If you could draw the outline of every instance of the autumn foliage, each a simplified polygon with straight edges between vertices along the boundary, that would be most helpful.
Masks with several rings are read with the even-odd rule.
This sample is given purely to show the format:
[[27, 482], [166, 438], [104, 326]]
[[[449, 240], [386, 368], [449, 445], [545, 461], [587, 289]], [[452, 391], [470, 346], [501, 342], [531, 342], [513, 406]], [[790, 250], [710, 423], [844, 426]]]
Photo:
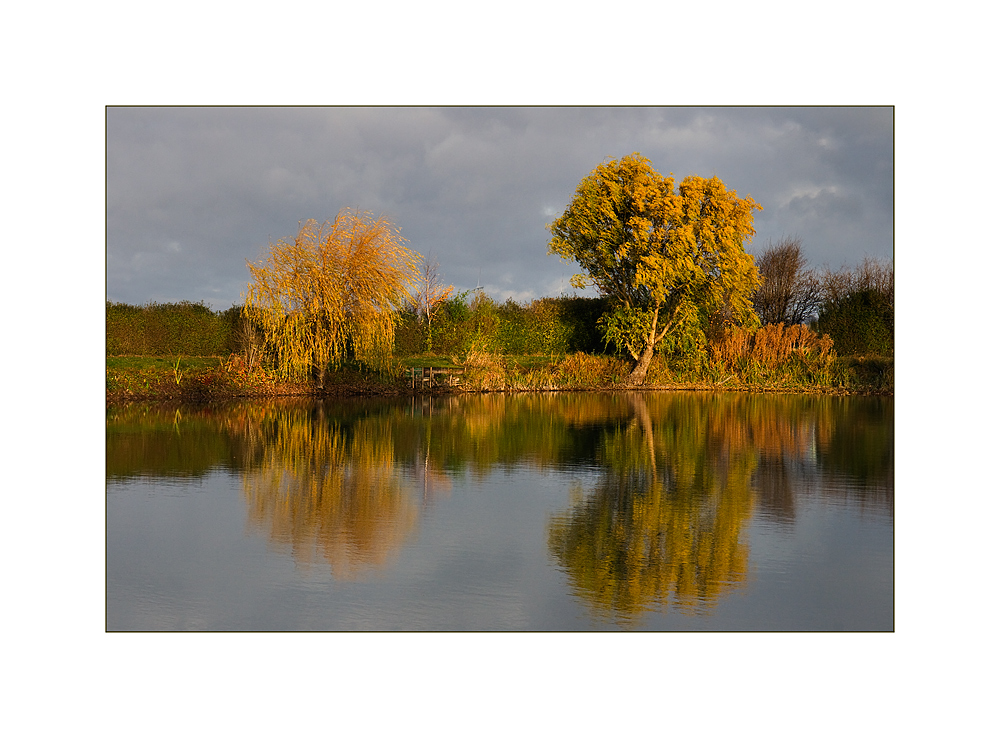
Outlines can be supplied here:
[[673, 343], [696, 347], [704, 342], [703, 330], [710, 315], [721, 314], [735, 324], [757, 325], [750, 298], [761, 283], [752, 257], [745, 252], [745, 243], [754, 235], [753, 212], [761, 208], [751, 197], [740, 198], [717, 177], [688, 176], [675, 189], [673, 176], [664, 177], [652, 168], [650, 161], [637, 153], [599, 165], [582, 181], [565, 213], [550, 225], [549, 252], [577, 262], [585, 270], [571, 279], [576, 288], [591, 285], [614, 301], [613, 309], [603, 322], [606, 338], [635, 361], [627, 384], [643, 384], [656, 347], [669, 336], [684, 336]]
[[832, 378], [831, 373], [836, 354], [833, 348], [833, 340], [827, 335], [819, 335], [807, 326], [799, 324], [787, 326], [780, 323], [763, 326], [754, 332], [738, 327], [728, 327], [709, 343], [713, 370], [736, 377], [748, 384], [762, 383], [809, 384], [829, 385]]
[[293, 380], [315, 378], [321, 388], [328, 368], [337, 368], [349, 356], [377, 369], [385, 369], [391, 360], [397, 315], [415, 282], [419, 255], [406, 248], [399, 230], [385, 218], [345, 209], [331, 222], [306, 221], [294, 238], [270, 244], [267, 258], [247, 265], [253, 277], [247, 292], [244, 316], [261, 332], [268, 355], [282, 378]]

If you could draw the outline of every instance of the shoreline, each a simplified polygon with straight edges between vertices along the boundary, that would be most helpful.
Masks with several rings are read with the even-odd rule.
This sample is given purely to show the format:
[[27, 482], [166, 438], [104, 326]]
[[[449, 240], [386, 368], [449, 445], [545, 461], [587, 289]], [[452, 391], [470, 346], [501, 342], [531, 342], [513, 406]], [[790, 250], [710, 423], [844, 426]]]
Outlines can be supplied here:
[[769, 385], [743, 385], [688, 382], [686, 383], [645, 385], [637, 387], [618, 385], [559, 387], [554, 386], [525, 388], [511, 387], [484, 389], [466, 389], [459, 387], [410, 388], [402, 387], [362, 388], [346, 385], [319, 391], [311, 387], [287, 386], [255, 391], [222, 391], [106, 392], [106, 407], [138, 402], [156, 403], [206, 404], [215, 402], [296, 398], [311, 399], [425, 397], [488, 394], [576, 393], [589, 392], [730, 392], [750, 394], [786, 394], [840, 396], [894, 396], [894, 391], [857, 388], [823, 387], [810, 388]]
[[159, 357], [116, 357], [106, 362], [106, 406], [137, 402], [203, 403], [288, 397], [313, 398], [445, 396], [467, 394], [551, 392], [690, 392], [694, 391], [845, 396], [849, 395], [894, 396], [894, 363], [892, 358], [856, 357], [839, 360], [836, 368], [828, 366], [817, 376], [811, 372], [793, 372], [779, 367], [763, 372], [758, 366], [749, 377], [715, 371], [717, 376], [705, 378], [660, 370], [639, 387], [626, 386], [620, 379], [626, 374], [625, 364], [618, 359], [583, 357], [567, 368], [566, 363], [524, 367], [503, 356], [484, 364], [462, 366], [461, 382], [455, 385], [446, 368], [439, 368], [445, 381], [413, 384], [413, 379], [403, 375], [388, 376], [347, 368], [329, 376], [325, 388], [318, 390], [311, 381], [281, 381], [259, 367], [250, 371], [232, 357], [228, 363], [219, 357], [187, 357], [172, 361]]

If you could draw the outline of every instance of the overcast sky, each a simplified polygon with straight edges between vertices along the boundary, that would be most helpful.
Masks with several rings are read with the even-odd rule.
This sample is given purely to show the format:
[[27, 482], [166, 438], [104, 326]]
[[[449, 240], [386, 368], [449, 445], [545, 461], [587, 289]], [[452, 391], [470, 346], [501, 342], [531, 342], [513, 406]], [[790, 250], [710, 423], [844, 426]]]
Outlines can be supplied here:
[[574, 293], [568, 282], [577, 266], [547, 253], [547, 224], [564, 211], [581, 179], [602, 161], [640, 151], [661, 174], [718, 176], [741, 196], [751, 195], [760, 205], [751, 253], [784, 236], [798, 236], [812, 266], [855, 264], [866, 256], [893, 258], [893, 109], [886, 107], [738, 108], [508, 107], [110, 108], [107, 112], [107, 300], [127, 303], [204, 301], [217, 310], [241, 303], [249, 275], [245, 261], [259, 259], [269, 242], [295, 234], [300, 219], [326, 220], [348, 205], [386, 215], [399, 226], [411, 249], [440, 264], [441, 278], [461, 291], [481, 285], [493, 298], [520, 300]]

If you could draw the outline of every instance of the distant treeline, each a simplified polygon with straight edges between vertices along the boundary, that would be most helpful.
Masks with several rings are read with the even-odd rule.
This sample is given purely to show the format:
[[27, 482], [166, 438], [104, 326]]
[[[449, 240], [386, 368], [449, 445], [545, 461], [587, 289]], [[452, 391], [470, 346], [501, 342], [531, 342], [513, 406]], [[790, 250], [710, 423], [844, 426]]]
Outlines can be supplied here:
[[[562, 355], [581, 352], [593, 355], [613, 355], [598, 328], [599, 320], [611, 306], [608, 298], [548, 297], [522, 303], [511, 300], [500, 303], [481, 292], [459, 294], [443, 303], [428, 322], [413, 310], [401, 311], [396, 329], [394, 354], [398, 357], [411, 357], [426, 353], [460, 358], [471, 354], [528, 355]], [[244, 323], [240, 305], [216, 313], [203, 303], [151, 303], [141, 306], [107, 302], [106, 317], [106, 355], [111, 356], [227, 356], [243, 352], [252, 333]], [[840, 356], [893, 356], [894, 347], [894, 305], [891, 267], [879, 267], [868, 261], [858, 268], [825, 275], [815, 301], [819, 308], [809, 325], [820, 336], [828, 334], [835, 350]], [[708, 331], [712, 353], [732, 349], [732, 335]]]
[[476, 292], [470, 301], [467, 294], [459, 295], [443, 303], [428, 324], [423, 317], [410, 310], [402, 312], [396, 334], [396, 355], [411, 356], [426, 352], [442, 355], [466, 355], [471, 352], [517, 355], [563, 354], [580, 351], [595, 354], [604, 353], [606, 347], [597, 327], [598, 321], [610, 304], [605, 298], [562, 297], [537, 299], [526, 304], [509, 300], [500, 304], [481, 292]]
[[[467, 295], [454, 297], [443, 304], [431, 320], [429, 332], [426, 322], [413, 311], [401, 311], [395, 337], [395, 355], [405, 357], [428, 352], [441, 355], [466, 355], [471, 352], [519, 355], [563, 354], [573, 352], [604, 353], [605, 346], [596, 324], [608, 304], [605, 299], [573, 297], [543, 298], [524, 304], [510, 300], [499, 304], [482, 293], [476, 293], [470, 301]], [[108, 302], [107, 307], [106, 354], [113, 356], [133, 355], [154, 356], [225, 356], [243, 351], [245, 331], [240, 305], [216, 313], [203, 303], [151, 303], [141, 306]]]

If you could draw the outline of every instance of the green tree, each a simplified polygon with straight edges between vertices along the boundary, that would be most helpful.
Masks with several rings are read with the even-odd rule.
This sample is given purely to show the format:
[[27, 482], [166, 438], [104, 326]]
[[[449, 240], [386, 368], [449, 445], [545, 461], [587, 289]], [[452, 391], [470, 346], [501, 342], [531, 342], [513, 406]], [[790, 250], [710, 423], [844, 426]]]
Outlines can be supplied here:
[[863, 289], [852, 293], [837, 302], [829, 302], [823, 307], [817, 322], [818, 330], [830, 334], [839, 353], [846, 356], [872, 355], [877, 356], [892, 356], [894, 351], [893, 318], [893, 302], [882, 293], [872, 289]]
[[581, 183], [565, 213], [550, 225], [549, 252], [579, 263], [586, 273], [573, 276], [572, 285], [581, 289], [591, 284], [614, 302], [602, 324], [606, 340], [632, 356], [633, 368], [626, 383], [637, 386], [644, 382], [655, 349], [669, 336], [671, 346], [688, 351], [705, 350], [704, 330], [709, 316], [722, 314], [731, 323], [757, 325], [751, 298], [761, 282], [752, 258], [743, 246], [754, 234], [753, 211], [761, 208], [749, 197], [741, 199], [718, 178], [686, 177], [675, 191], [673, 176], [663, 177], [638, 153], [598, 165]]
[[420, 256], [406, 248], [399, 230], [387, 219], [345, 208], [332, 222], [305, 221], [294, 239], [272, 242], [267, 260], [247, 264], [253, 278], [248, 288], [244, 312], [246, 318], [264, 334], [265, 350], [274, 360], [279, 375], [287, 379], [303, 379], [313, 376], [322, 389], [327, 370], [351, 356], [375, 368], [386, 369], [392, 354], [397, 316], [417, 278], [417, 266]]

